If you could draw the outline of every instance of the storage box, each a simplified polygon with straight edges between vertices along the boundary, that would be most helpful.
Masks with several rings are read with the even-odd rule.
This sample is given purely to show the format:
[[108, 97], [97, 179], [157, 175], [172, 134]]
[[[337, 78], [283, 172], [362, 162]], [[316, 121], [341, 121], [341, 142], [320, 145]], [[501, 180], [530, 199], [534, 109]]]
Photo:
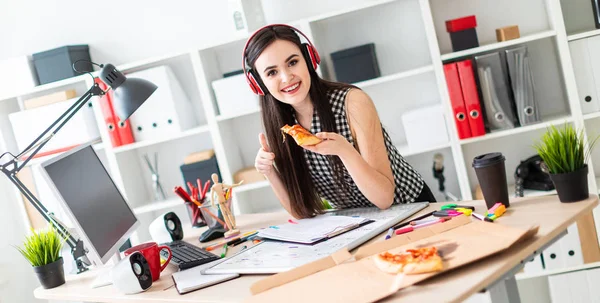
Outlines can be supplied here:
[[209, 180], [211, 180], [211, 175], [214, 173], [218, 174], [219, 180], [222, 180], [219, 168], [218, 163], [215, 156], [213, 156], [207, 160], [188, 164], [181, 165], [180, 168], [183, 178], [185, 184], [189, 182], [196, 186], [198, 177], [204, 183]]
[[434, 105], [412, 110], [401, 115], [402, 121], [405, 131], [407, 142], [410, 149], [421, 149], [440, 145], [449, 142], [449, 139], [442, 107], [441, 105]]
[[266, 180], [266, 179], [263, 174], [259, 173], [254, 166], [242, 169], [234, 174], [234, 183], [238, 183], [242, 181], [243, 179], [244, 183], [244, 184], [248, 184], [252, 183]]
[[154, 139], [173, 135], [197, 126], [197, 122], [194, 109], [188, 97], [175, 76], [169, 66], [164, 65], [128, 74], [127, 77], [145, 79], [157, 85], [157, 89], [129, 119], [134, 136], [135, 142], [139, 142], [149, 139]]
[[231, 24], [231, 29], [235, 32], [250, 34], [262, 26], [266, 25], [266, 21], [262, 6], [262, 0], [228, 0], [228, 15], [229, 24]]
[[7, 97], [12, 97], [22, 93], [38, 85], [37, 77], [33, 63], [28, 56], [20, 56], [17, 57], [0, 60], [0, 84], [0, 98]]
[[76, 90], [72, 89], [70, 90], [62, 91], [34, 98], [28, 99], [23, 101], [24, 109], [31, 109], [48, 105], [72, 99], [76, 97]]
[[[86, 60], [91, 61], [88, 45], [74, 45], [72, 46], [65, 46], [42, 52], [33, 54], [33, 59], [39, 82], [39, 84], [45, 84], [80, 75], [80, 73], [75, 72], [72, 67], [73, 63], [79, 60]], [[81, 71], [93, 71], [92, 63], [82, 61], [77, 63], [76, 68]]]
[[376, 78], [380, 76], [380, 71], [376, 55], [374, 43], [371, 43], [331, 53], [331, 58], [332, 58], [337, 81], [347, 83], [354, 83], [371, 79]]
[[450, 35], [452, 46], [453, 51], [459, 51], [476, 47], [480, 46], [479, 45], [478, 39], [476, 31], [476, 17], [474, 15], [450, 20], [446, 21], [446, 28]]
[[514, 26], [509, 26], [501, 28], [496, 29], [496, 31], [497, 41], [500, 42], [519, 38], [520, 34], [519, 29], [517, 25], [512, 25]]
[[[72, 99], [70, 100], [61, 102], [33, 109], [13, 113], [8, 115], [19, 150], [23, 150], [70, 107], [79, 99]], [[63, 151], [65, 148], [74, 146], [100, 138], [99, 132], [92, 106], [84, 105], [65, 125], [40, 151], [42, 153], [49, 153]]]
[[237, 75], [217, 80], [212, 82], [212, 86], [219, 110], [220, 115], [233, 115], [250, 111], [259, 110], [259, 100], [258, 96], [254, 94], [248, 86], [244, 73]]

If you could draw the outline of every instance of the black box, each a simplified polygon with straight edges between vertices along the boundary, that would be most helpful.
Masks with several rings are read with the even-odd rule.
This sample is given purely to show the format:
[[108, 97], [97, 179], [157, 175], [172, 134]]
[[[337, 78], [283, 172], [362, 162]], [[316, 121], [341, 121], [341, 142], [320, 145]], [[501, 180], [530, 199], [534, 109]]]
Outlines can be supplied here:
[[[74, 45], [72, 46], [66, 46], [38, 53], [33, 54], [33, 61], [38, 77], [39, 84], [45, 84], [72, 77], [82, 74], [74, 71], [72, 67], [73, 63], [79, 60], [87, 60], [91, 62], [88, 45]], [[94, 71], [91, 63], [82, 61], [77, 63], [76, 67], [79, 71], [83, 72]]]
[[337, 81], [347, 83], [354, 83], [371, 79], [376, 78], [380, 76], [380, 71], [375, 51], [375, 45], [371, 43], [331, 53], [332, 58]]
[[474, 48], [479, 46], [476, 30], [475, 28], [471, 28], [460, 31], [452, 32], [449, 33], [450, 35], [452, 46], [453, 51], [459, 51], [467, 49]]
[[[217, 161], [215, 156], [213, 156], [206, 160], [188, 164], [181, 165], [180, 168], [185, 184], [189, 182], [195, 186], [198, 186], [196, 181], [199, 177], [202, 182], [202, 187], [206, 181], [211, 180], [211, 174], [216, 173], [219, 178], [219, 182], [223, 182], [222, 181]], [[187, 188], [185, 185], [181, 187]]]

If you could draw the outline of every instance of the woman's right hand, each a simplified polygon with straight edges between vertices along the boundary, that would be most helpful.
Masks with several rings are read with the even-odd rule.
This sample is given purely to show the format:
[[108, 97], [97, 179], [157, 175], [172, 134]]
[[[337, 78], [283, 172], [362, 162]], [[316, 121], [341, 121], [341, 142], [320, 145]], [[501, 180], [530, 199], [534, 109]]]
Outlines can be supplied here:
[[255, 166], [256, 170], [267, 177], [272, 174], [275, 155], [274, 153], [270, 152], [265, 135], [261, 132], [259, 135], [259, 140], [261, 147], [258, 152], [255, 161]]

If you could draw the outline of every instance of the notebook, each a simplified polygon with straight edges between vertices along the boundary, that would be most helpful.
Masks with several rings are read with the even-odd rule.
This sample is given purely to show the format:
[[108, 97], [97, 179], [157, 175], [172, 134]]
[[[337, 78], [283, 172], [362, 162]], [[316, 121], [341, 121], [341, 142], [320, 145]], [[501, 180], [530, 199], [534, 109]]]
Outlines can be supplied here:
[[312, 244], [321, 240], [333, 237], [373, 221], [362, 217], [339, 216], [323, 215], [312, 218], [296, 220], [289, 220], [288, 223], [263, 229], [259, 231], [258, 236], [264, 238], [289, 242], [308, 244]]
[[239, 277], [240, 275], [235, 273], [223, 274], [207, 275], [203, 274], [204, 270], [205, 270], [223, 261], [222, 260], [218, 260], [206, 264], [181, 271], [172, 274], [172, 278], [176, 289], [180, 295], [210, 286], [230, 280]]

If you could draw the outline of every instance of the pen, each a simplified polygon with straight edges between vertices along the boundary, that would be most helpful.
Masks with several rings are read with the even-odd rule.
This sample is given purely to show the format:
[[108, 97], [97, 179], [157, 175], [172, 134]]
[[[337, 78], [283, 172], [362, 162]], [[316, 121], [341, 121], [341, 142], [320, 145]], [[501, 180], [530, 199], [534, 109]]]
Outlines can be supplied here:
[[425, 227], [430, 226], [435, 224], [444, 222], [450, 219], [451, 218], [441, 218], [434, 221], [432, 221], [418, 225], [413, 226], [409, 226], [396, 230], [396, 235], [398, 235], [414, 231], [414, 230]]
[[391, 238], [394, 233], [394, 229], [393, 227], [389, 229], [385, 237], [385, 240], [387, 240]]
[[477, 219], [483, 221], [488, 222], [492, 222], [494, 221], [490, 218], [486, 216], [481, 215], [474, 212], [472, 212], [471, 215]]
[[224, 245], [224, 250], [221, 254], [221, 258], [224, 258], [226, 256], [228, 248], [227, 244]]
[[[396, 230], [410, 224], [411, 221], [407, 221], [396, 225], [392, 227], [395, 231]], [[414, 219], [412, 221], [419, 220], [423, 219], [432, 215], [435, 211], [434, 211], [427, 213]]]

